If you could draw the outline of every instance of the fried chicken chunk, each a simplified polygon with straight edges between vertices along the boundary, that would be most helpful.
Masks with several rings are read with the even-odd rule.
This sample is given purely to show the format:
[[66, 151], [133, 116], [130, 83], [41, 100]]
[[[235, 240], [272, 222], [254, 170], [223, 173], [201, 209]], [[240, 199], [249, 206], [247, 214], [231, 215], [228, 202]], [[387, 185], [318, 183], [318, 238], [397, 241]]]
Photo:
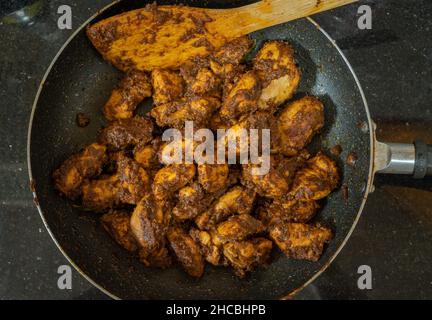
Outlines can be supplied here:
[[239, 64], [243, 58], [253, 45], [253, 41], [250, 37], [246, 36], [242, 36], [232, 40], [224, 45], [212, 56], [213, 60], [214, 60], [221, 64]]
[[103, 108], [103, 113], [108, 120], [124, 119], [133, 117], [134, 111], [139, 103], [146, 97], [150, 97], [152, 93], [152, 89], [148, 75], [146, 73], [138, 71], [131, 71], [125, 76], [113, 90], [107, 102]]
[[273, 110], [284, 102], [292, 97], [299, 84], [301, 75], [294, 58], [294, 51], [288, 43], [283, 41], [267, 41], [259, 51], [253, 61], [253, 66], [263, 83], [263, 88], [259, 100], [259, 108], [262, 110]]
[[255, 239], [237, 242], [229, 242], [223, 245], [223, 253], [224, 255], [232, 266], [237, 276], [241, 278], [245, 277], [246, 273], [253, 270], [257, 266], [267, 263], [268, 259], [269, 259], [272, 247], [272, 242], [265, 238], [253, 238]]
[[182, 229], [178, 227], [175, 227], [170, 229], [167, 235], [168, 241], [178, 260], [186, 272], [193, 277], [197, 278], [201, 277], [204, 271], [204, 260], [200, 252], [200, 248], [190, 235], [189, 235]]
[[153, 96], [153, 100], [156, 105], [160, 105], [162, 104], [169, 103], [178, 99], [183, 96], [185, 88], [183, 79], [178, 72], [173, 71], [166, 69], [155, 68], [151, 74], [151, 81], [154, 91]]
[[201, 185], [197, 182], [193, 182], [193, 183], [180, 189], [178, 193], [178, 201], [172, 212], [174, 217], [179, 220], [185, 220], [194, 218], [207, 209], [208, 206], [212, 200], [213, 197], [211, 195], [207, 195]]
[[266, 197], [275, 198], [280, 197], [288, 193], [296, 172], [305, 162], [308, 155], [306, 151], [301, 156], [288, 158], [276, 155], [271, 155], [270, 160], [270, 169], [267, 174], [261, 175], [254, 174], [253, 169], [257, 166], [252, 164], [243, 165], [242, 176], [248, 186], [255, 187], [259, 195]]
[[144, 195], [150, 191], [150, 179], [146, 171], [136, 162], [134, 160], [123, 155], [120, 155], [117, 164], [117, 174], [119, 178], [121, 187], [119, 194], [120, 198], [123, 203], [132, 204], [137, 204], [141, 199]]
[[313, 261], [317, 261], [323, 252], [324, 244], [332, 239], [332, 234], [331, 230], [325, 227], [317, 225], [316, 226], [299, 223], [280, 223], [273, 224], [270, 228], [270, 237], [287, 256], [297, 259], [304, 259]]
[[100, 211], [118, 206], [120, 202], [120, 198], [119, 194], [120, 190], [120, 181], [118, 175], [104, 175], [97, 179], [87, 181], [83, 184], [82, 189], [82, 204], [85, 209], [96, 211]]
[[217, 236], [214, 235], [214, 232], [212, 232], [201, 230], [195, 228], [191, 228], [189, 234], [200, 247], [200, 251], [206, 261], [216, 266], [222, 265], [226, 265], [226, 261], [223, 255], [223, 249], [222, 244], [219, 240]]
[[219, 224], [216, 229], [217, 236], [223, 244], [224, 243], [230, 241], [237, 241], [244, 240], [250, 236], [259, 233], [264, 232], [265, 228], [261, 221], [256, 219], [248, 214], [242, 214], [240, 215], [235, 215], [230, 217], [225, 221]]
[[197, 169], [198, 173], [198, 180], [199, 182], [207, 192], [215, 192], [220, 190], [226, 186], [228, 182], [229, 170], [228, 164], [210, 164], [204, 163], [206, 164], [199, 164]]
[[265, 205], [259, 210], [259, 219], [266, 225], [280, 221], [287, 222], [298, 222], [305, 223], [312, 219], [319, 207], [316, 201], [312, 200], [308, 201], [300, 201], [288, 199], [287, 197], [283, 197], [272, 200], [274, 201]]
[[186, 185], [194, 178], [196, 169], [194, 164], [173, 164], [162, 168], [156, 173], [152, 187], [154, 196], [158, 200], [163, 200], [169, 198], [172, 194]]
[[53, 176], [54, 184], [55, 188], [67, 197], [71, 199], [75, 199], [81, 195], [82, 190], [81, 185], [87, 179], [96, 176], [100, 174], [104, 165], [108, 159], [105, 146], [97, 143], [93, 143], [85, 148], [80, 152], [72, 156], [61, 164], [59, 168], [54, 171]]
[[284, 108], [277, 119], [277, 130], [276, 134], [277, 148], [283, 154], [289, 156], [297, 154], [298, 151], [303, 149], [312, 139], [315, 134], [324, 126], [324, 108], [322, 103], [316, 98], [311, 96], [307, 96], [293, 102]]
[[195, 97], [185, 98], [170, 103], [162, 104], [153, 108], [150, 113], [152, 117], [156, 120], [157, 125], [163, 127], [171, 127], [180, 129], [184, 127], [186, 121], [193, 121], [195, 127], [205, 127], [213, 112], [218, 109], [220, 105], [220, 101], [216, 98], [209, 96], [193, 96]]
[[249, 114], [257, 110], [258, 106], [258, 100], [261, 94], [261, 83], [257, 75], [254, 71], [248, 71], [240, 77], [231, 89], [225, 98], [220, 111], [220, 115], [222, 119], [236, 119], [246, 114]]
[[140, 257], [142, 259], [158, 252], [165, 246], [165, 236], [170, 220], [170, 204], [167, 202], [156, 201], [152, 195], [153, 194], [146, 194], [140, 201], [133, 211], [130, 222], [131, 231], [141, 248]]
[[195, 220], [195, 222], [200, 229], [207, 230], [213, 227], [233, 214], [247, 214], [251, 211], [255, 197], [255, 191], [239, 186], [235, 186], [229, 190], [215, 201], [207, 211], [198, 216]]
[[337, 166], [335, 162], [321, 152], [308, 161], [305, 167], [298, 171], [295, 177], [290, 195], [297, 200], [318, 200], [324, 198], [329, 195], [332, 190], [336, 188], [339, 182], [339, 176]]
[[188, 83], [188, 87], [187, 94], [202, 96], [207, 95], [215, 96], [219, 96], [218, 91], [219, 85], [220, 87], [221, 82], [220, 78], [215, 75], [209, 68], [205, 67], [200, 67], [195, 73], [193, 77], [190, 74], [189, 77], [186, 81]]
[[104, 228], [114, 239], [117, 243], [127, 250], [132, 252], [137, 251], [138, 245], [130, 230], [130, 215], [127, 211], [121, 210], [113, 210], [103, 215], [100, 219], [101, 223]]
[[145, 144], [139, 144], [134, 148], [133, 153], [135, 161], [140, 164], [143, 168], [148, 169], [153, 169], [159, 167], [159, 161], [158, 154], [159, 150], [162, 145], [162, 140], [158, 137], [153, 140], [149, 143]]
[[146, 143], [152, 141], [153, 123], [150, 119], [145, 117], [136, 116], [133, 118], [119, 120], [112, 123], [107, 127], [102, 130], [99, 136], [99, 142], [108, 146], [109, 149], [113, 151], [122, 150], [130, 146], [134, 146], [140, 143]]

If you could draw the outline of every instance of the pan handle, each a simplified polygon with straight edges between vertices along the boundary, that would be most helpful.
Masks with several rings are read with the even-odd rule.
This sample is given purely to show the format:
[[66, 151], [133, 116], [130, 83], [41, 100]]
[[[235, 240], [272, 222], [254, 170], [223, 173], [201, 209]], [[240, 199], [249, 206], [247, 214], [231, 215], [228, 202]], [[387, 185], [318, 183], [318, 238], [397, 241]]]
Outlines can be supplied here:
[[432, 145], [428, 145], [421, 141], [416, 141], [412, 144], [394, 143], [388, 143], [376, 141], [375, 144], [374, 168], [376, 173], [399, 174], [404, 174], [413, 175], [414, 178], [421, 179], [428, 175], [432, 175]]

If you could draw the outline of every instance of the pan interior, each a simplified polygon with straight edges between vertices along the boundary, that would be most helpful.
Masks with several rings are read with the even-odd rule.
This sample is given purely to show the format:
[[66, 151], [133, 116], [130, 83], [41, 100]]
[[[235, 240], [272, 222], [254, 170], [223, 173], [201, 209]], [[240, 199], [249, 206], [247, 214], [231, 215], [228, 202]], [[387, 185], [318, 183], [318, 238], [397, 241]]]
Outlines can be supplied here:
[[[289, 41], [295, 48], [297, 60], [303, 74], [298, 96], [309, 94], [318, 96], [325, 104], [326, 127], [313, 143], [313, 150], [323, 149], [328, 155], [331, 146], [341, 145], [343, 152], [337, 161], [343, 176], [342, 184], [348, 188], [348, 200], [343, 195], [342, 188], [332, 193], [315, 220], [332, 227], [336, 235], [318, 262], [297, 261], [289, 259], [278, 253], [274, 253], [273, 262], [266, 268], [259, 268], [246, 279], [240, 280], [235, 277], [230, 269], [207, 266], [204, 277], [199, 281], [191, 279], [179, 267], [163, 270], [146, 268], [116, 244], [102, 229], [95, 214], [81, 211], [56, 193], [51, 182], [51, 173], [69, 156], [84, 146], [94, 141], [98, 131], [105, 123], [101, 110], [113, 87], [121, 77], [121, 73], [105, 62], [93, 48], [85, 35], [84, 29], [77, 33], [58, 57], [48, 74], [35, 106], [29, 144], [29, 160], [41, 212], [49, 229], [64, 252], [89, 278], [115, 296], [127, 299], [270, 299], [282, 297], [305, 283], [323, 268], [337, 252], [352, 228], [362, 204], [369, 171], [370, 151], [369, 133], [360, 125], [369, 123], [367, 114], [358, 85], [345, 62], [333, 44], [308, 20], [303, 19], [256, 32], [251, 35], [257, 42], [258, 49], [265, 40], [280, 39]], [[116, 4], [104, 12], [102, 16], [109, 16], [132, 8], [138, 4], [132, 2]], [[74, 123], [77, 112], [83, 112], [91, 118], [89, 127], [80, 128]], [[355, 167], [348, 166], [344, 160], [350, 152], [355, 152], [357, 159]], [[223, 7], [223, 1], [213, 1], [208, 6]], [[230, 6], [245, 5], [247, 1], [233, 1]], [[199, 6], [198, 1], [182, 1], [186, 4]], [[148, 102], [140, 106], [141, 112], [150, 106]]]

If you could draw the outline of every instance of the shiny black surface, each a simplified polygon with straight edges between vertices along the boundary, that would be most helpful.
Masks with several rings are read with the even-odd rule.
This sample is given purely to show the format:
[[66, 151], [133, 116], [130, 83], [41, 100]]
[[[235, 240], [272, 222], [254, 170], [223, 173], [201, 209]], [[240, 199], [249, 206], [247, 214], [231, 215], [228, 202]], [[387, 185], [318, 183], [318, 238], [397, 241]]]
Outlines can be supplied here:
[[[14, 25], [1, 25], [2, 49], [6, 54], [2, 56], [2, 92], [3, 99], [2, 134], [7, 143], [0, 145], [3, 159], [2, 173], [4, 186], [1, 191], [2, 206], [1, 243], [1, 264], [0, 293], [2, 298], [59, 298], [84, 297], [93, 298], [102, 296], [76, 275], [72, 291], [59, 291], [56, 285], [57, 278], [56, 269], [64, 261], [44, 231], [27, 189], [25, 162], [25, 131], [31, 103], [39, 81], [47, 65], [67, 36], [68, 31], [61, 31], [56, 28], [56, 9], [59, 3], [50, 2], [42, 20], [36, 21], [31, 28]], [[369, 298], [431, 297], [430, 244], [431, 232], [429, 207], [431, 186], [430, 180], [420, 182], [398, 177], [377, 177], [377, 190], [370, 198], [359, 226], [345, 249], [328, 271], [311, 286], [300, 294], [297, 298]], [[374, 11], [374, 24], [375, 36], [366, 42], [357, 40], [365, 36], [356, 27], [355, 19], [356, 7], [344, 8], [320, 15], [318, 20], [335, 38], [341, 42], [365, 89], [373, 115], [379, 126], [387, 130], [380, 133], [383, 138], [404, 140], [421, 134], [430, 144], [430, 103], [431, 98], [430, 73], [427, 62], [431, 59], [430, 29], [430, 5], [424, 1], [423, 6], [413, 6], [407, 3], [383, 1]], [[374, 289], [370, 291], [359, 291], [356, 286], [357, 268], [360, 264], [370, 264], [374, 273]], [[77, 20], [83, 21], [97, 8], [104, 6], [102, 2], [92, 2], [92, 7], [86, 2], [71, 3]], [[385, 36], [380, 36], [380, 28]]]

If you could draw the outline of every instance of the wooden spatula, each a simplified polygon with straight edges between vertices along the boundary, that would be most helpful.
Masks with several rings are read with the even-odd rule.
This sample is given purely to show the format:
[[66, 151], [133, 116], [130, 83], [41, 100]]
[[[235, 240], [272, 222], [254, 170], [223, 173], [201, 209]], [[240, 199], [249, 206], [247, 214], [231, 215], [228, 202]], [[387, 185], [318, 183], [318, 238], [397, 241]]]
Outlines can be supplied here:
[[229, 41], [235, 38], [258, 30], [351, 3], [357, 0], [265, 0], [247, 6], [231, 9], [209, 9], [180, 6], [163, 6], [149, 5], [144, 8], [131, 11], [105, 19], [87, 28], [87, 34], [93, 44], [105, 59], [121, 70], [126, 71], [133, 69], [149, 71], [156, 67], [175, 68], [196, 55], [205, 56]]

